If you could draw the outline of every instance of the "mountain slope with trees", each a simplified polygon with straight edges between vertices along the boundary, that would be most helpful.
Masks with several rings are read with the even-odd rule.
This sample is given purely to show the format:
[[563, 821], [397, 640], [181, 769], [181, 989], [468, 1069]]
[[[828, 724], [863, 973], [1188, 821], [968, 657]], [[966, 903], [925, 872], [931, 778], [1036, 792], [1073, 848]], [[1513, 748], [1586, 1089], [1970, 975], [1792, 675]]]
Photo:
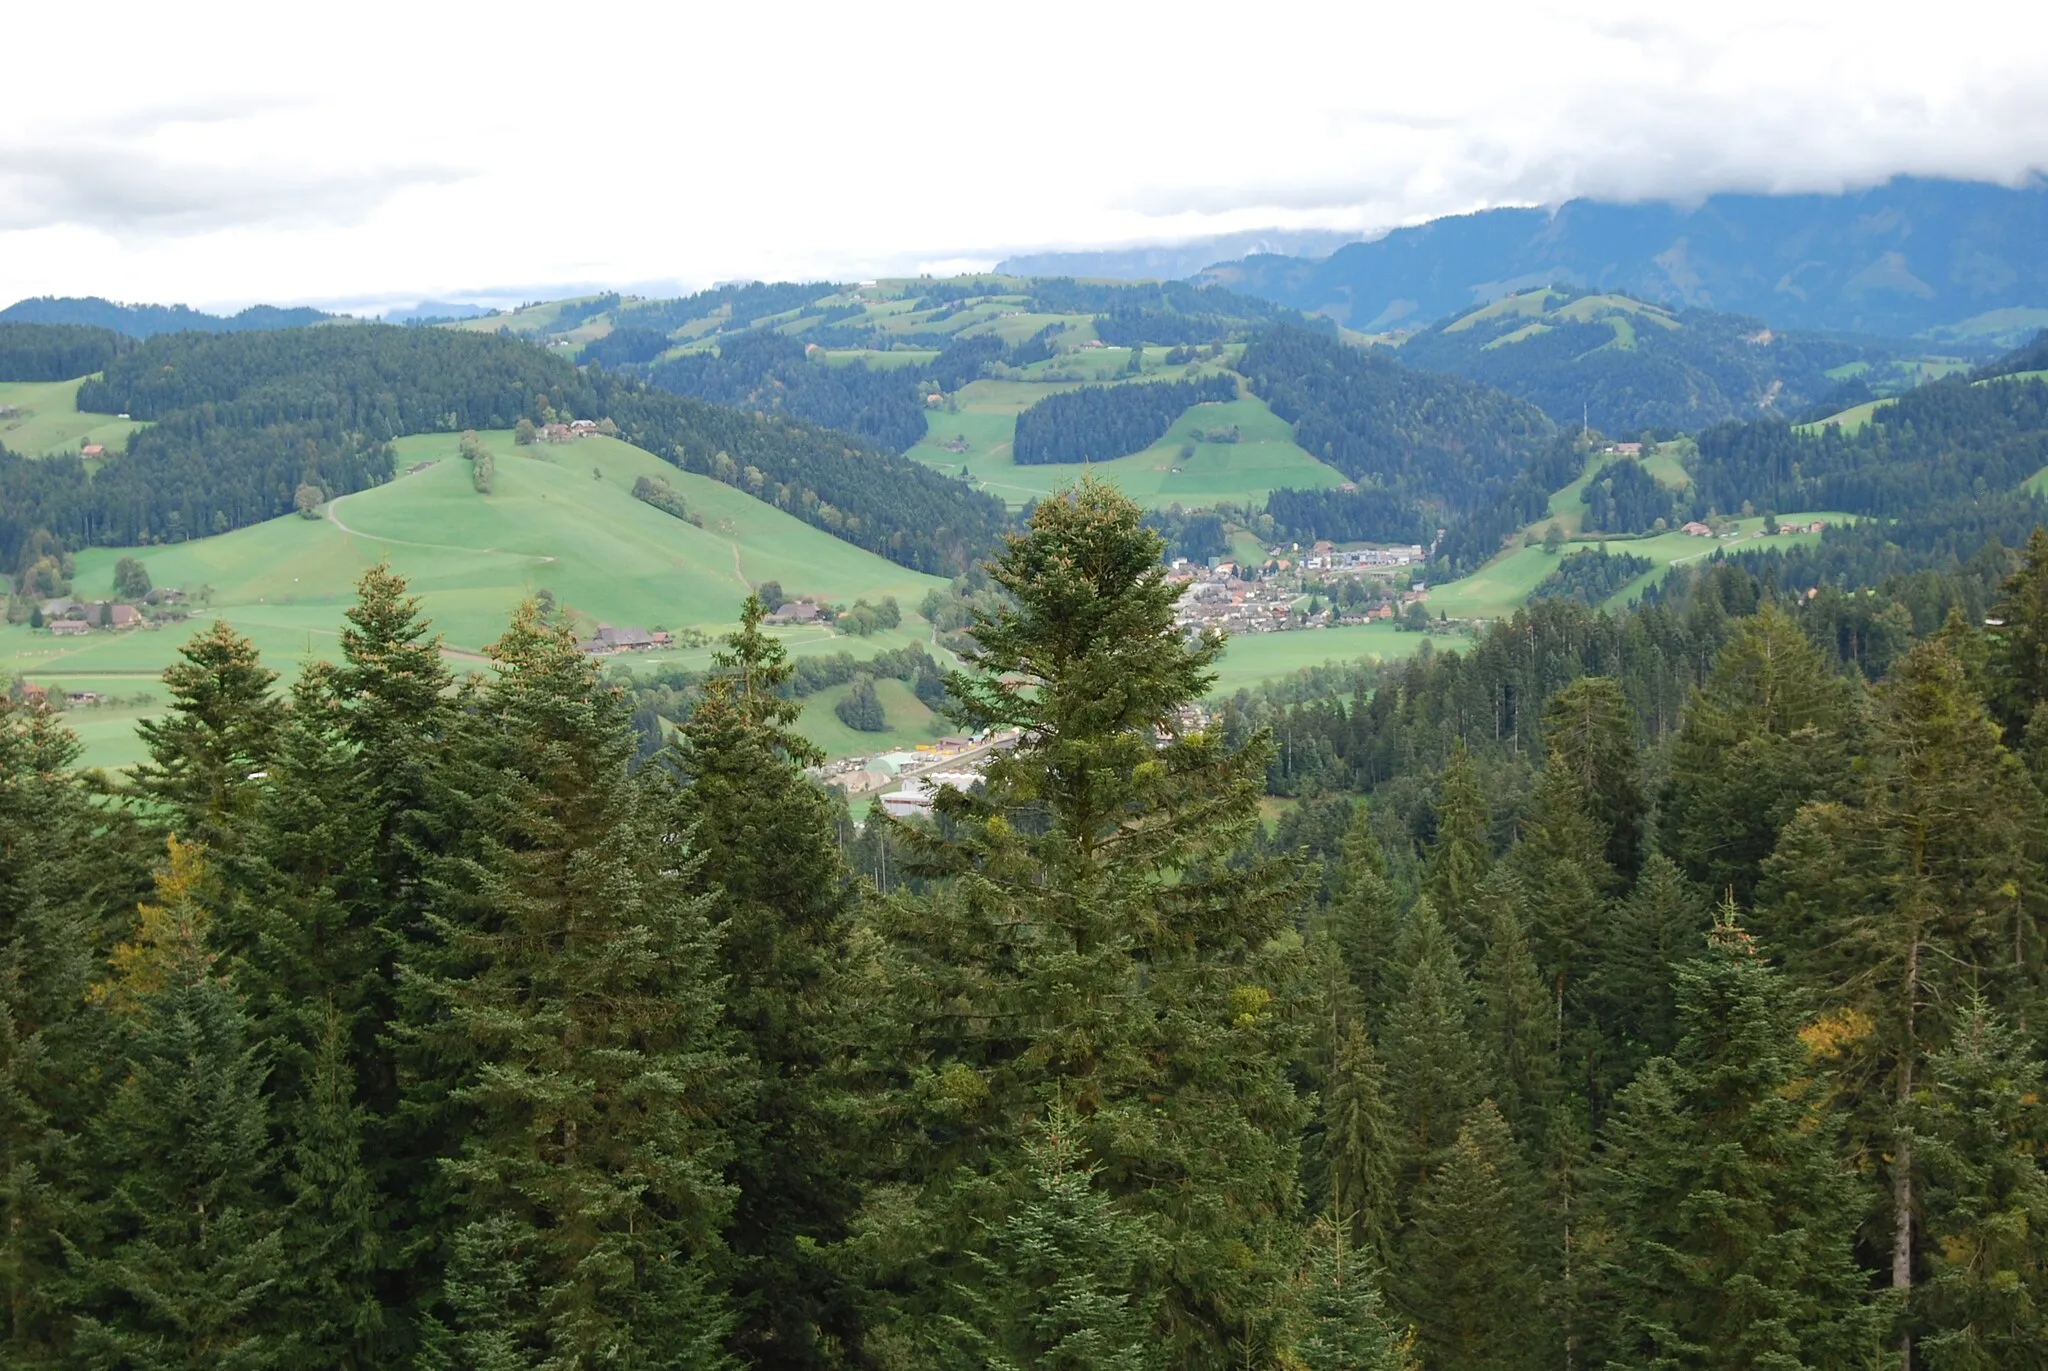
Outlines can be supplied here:
[[[1903, 626], [1883, 659], [1835, 651], [1827, 596], [1790, 598], [1726, 562], [1691, 569], [1662, 602], [1619, 618], [1548, 600], [1463, 646], [1333, 684], [1316, 675], [1194, 715], [1222, 644], [1180, 632], [1157, 536], [1130, 502], [1093, 482], [1045, 502], [987, 570], [996, 587], [946, 688], [962, 725], [1019, 730], [976, 786], [940, 790], [933, 821], [853, 817], [804, 775], [788, 661], [755, 600], [662, 748], [638, 749], [630, 702], [535, 603], [489, 649], [491, 672], [454, 680], [404, 583], [382, 567], [364, 576], [332, 662], [307, 669], [286, 696], [248, 642], [216, 623], [185, 645], [144, 767], [125, 788], [75, 769], [76, 743], [43, 704], [0, 696], [0, 836], [0, 917], [0, 1166], [35, 1183], [0, 1187], [0, 1354], [10, 1366], [469, 1367], [620, 1365], [775, 1371], [1016, 1366], [1208, 1371], [1532, 1371], [1541, 1366], [2034, 1367], [2048, 1341], [2048, 950], [2040, 912], [2048, 898], [2048, 528], [1945, 581], [1986, 605], [1924, 626], [1887, 590], [1851, 597]], [[1296, 798], [1269, 832], [1258, 821], [1262, 793]]]

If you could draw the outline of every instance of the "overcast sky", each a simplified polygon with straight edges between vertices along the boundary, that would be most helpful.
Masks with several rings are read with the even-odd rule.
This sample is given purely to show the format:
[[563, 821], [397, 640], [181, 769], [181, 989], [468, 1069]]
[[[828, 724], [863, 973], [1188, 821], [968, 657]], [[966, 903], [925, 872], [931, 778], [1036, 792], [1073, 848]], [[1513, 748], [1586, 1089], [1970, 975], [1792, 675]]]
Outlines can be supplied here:
[[1030, 4], [548, 3], [161, 4], [11, 6], [0, 106], [0, 302], [46, 292], [232, 307], [253, 301], [391, 303], [587, 283], [694, 286], [736, 277], [852, 277], [987, 264], [1009, 251], [1164, 241], [1269, 226], [1372, 229], [1497, 204], [1554, 203], [1575, 195], [1690, 198], [1718, 190], [1835, 190], [1906, 172], [2015, 180], [2048, 167], [2048, 6], [2036, 4], [1554, 3], [1145, 3], [1140, 0], [1036, 0]]

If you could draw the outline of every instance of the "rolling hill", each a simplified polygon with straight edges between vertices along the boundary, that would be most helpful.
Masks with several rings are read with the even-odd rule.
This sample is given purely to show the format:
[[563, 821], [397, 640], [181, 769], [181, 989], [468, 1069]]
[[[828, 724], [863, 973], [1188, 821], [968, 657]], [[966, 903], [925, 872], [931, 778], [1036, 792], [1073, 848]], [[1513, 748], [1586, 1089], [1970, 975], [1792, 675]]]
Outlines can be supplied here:
[[213, 315], [184, 305], [123, 304], [96, 297], [37, 297], [19, 301], [0, 311], [0, 323], [72, 324], [105, 328], [137, 339], [181, 331], [216, 332], [262, 331], [302, 327], [343, 317], [307, 307], [284, 308], [256, 304], [230, 316]]
[[1917, 379], [1898, 347], [1835, 335], [1770, 329], [1761, 319], [1694, 308], [1674, 309], [1619, 294], [1543, 287], [1510, 295], [1400, 339], [1399, 357], [1411, 366], [1479, 381], [1536, 404], [1560, 424], [1590, 423], [1604, 433], [1632, 436], [1647, 428], [1674, 433], [1767, 412], [1792, 414], [1847, 387], [1860, 395], [1884, 387], [1899, 389]]
[[1621, 293], [1673, 307], [1697, 307], [1758, 316], [1776, 327], [2012, 344], [2048, 322], [2048, 187], [2039, 182], [2020, 187], [1901, 177], [1881, 186], [1841, 195], [1715, 195], [1694, 206], [1573, 200], [1555, 209], [1502, 208], [1437, 220], [1343, 247], [1325, 258], [1264, 255], [1213, 265], [1195, 279], [1333, 318], [1366, 333], [1443, 319], [1517, 290], [1553, 283]]
[[[749, 585], [776, 579], [790, 595], [809, 594], [837, 603], [894, 595], [910, 615], [927, 589], [944, 584], [863, 551], [722, 483], [678, 470], [649, 453], [605, 437], [516, 448], [508, 430], [482, 434], [496, 461], [495, 491], [478, 495], [452, 435], [421, 435], [396, 442], [401, 474], [391, 482], [330, 502], [316, 520], [287, 516], [221, 535], [168, 545], [88, 549], [75, 555], [74, 594], [87, 598], [111, 594], [115, 560], [130, 555], [144, 562], [154, 584], [184, 590], [197, 618], [216, 614], [253, 638], [271, 666], [291, 675], [303, 659], [329, 656], [361, 570], [383, 559], [409, 579], [459, 665], [475, 667], [520, 600], [544, 590], [586, 631], [599, 622], [715, 634], [732, 624]], [[192, 626], [58, 638], [23, 625], [0, 626], [0, 673], [126, 699], [160, 692], [156, 680]], [[132, 724], [150, 705], [74, 711], [94, 763], [133, 761]], [[792, 651], [870, 652], [923, 639], [923, 622], [908, 617], [901, 629], [856, 639], [818, 628], [788, 630]], [[635, 480], [659, 475], [704, 519], [701, 528], [632, 497]], [[632, 659], [709, 664], [709, 646]]]

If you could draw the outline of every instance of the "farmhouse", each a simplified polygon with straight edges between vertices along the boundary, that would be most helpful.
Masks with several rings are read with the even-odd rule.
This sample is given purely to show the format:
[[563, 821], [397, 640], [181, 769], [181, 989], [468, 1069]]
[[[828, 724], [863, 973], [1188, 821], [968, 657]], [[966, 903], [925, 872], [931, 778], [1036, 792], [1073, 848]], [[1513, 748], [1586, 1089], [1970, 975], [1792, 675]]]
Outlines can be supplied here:
[[821, 610], [817, 604], [804, 600], [788, 601], [766, 616], [766, 622], [776, 624], [815, 623], [821, 618]]
[[609, 625], [600, 625], [593, 638], [579, 645], [582, 651], [591, 655], [606, 655], [621, 651], [645, 651], [657, 646], [654, 637], [646, 630], [632, 626], [616, 627]]
[[1642, 444], [1638, 442], [1609, 443], [1603, 450], [1605, 454], [1630, 457], [1640, 456], [1642, 449]]
[[1712, 537], [1712, 530], [1707, 524], [1697, 521], [1689, 521], [1682, 526], [1680, 530], [1685, 536], [1700, 537]]
[[108, 626], [117, 629], [124, 629], [138, 627], [143, 623], [143, 616], [133, 605], [116, 603], [107, 606], [106, 619]]
[[104, 445], [96, 443], [88, 443], [81, 447], [80, 456], [86, 459], [95, 459], [104, 456]]
[[52, 635], [62, 636], [83, 635], [91, 632], [91, 626], [82, 619], [61, 619], [47, 624]]

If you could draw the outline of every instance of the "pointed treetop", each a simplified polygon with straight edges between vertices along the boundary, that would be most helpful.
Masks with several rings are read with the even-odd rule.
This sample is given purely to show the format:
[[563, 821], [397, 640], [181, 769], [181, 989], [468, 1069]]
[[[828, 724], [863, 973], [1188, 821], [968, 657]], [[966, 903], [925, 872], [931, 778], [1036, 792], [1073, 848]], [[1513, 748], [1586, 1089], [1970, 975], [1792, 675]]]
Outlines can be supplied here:
[[205, 943], [210, 918], [205, 902], [214, 885], [204, 846], [168, 836], [166, 862], [153, 873], [157, 903], [138, 905], [139, 922], [132, 940], [117, 944], [109, 960], [111, 978], [90, 988], [93, 1002], [109, 1004], [120, 1013], [133, 1013], [143, 1001], [172, 986], [191, 984], [207, 976], [216, 959]]

